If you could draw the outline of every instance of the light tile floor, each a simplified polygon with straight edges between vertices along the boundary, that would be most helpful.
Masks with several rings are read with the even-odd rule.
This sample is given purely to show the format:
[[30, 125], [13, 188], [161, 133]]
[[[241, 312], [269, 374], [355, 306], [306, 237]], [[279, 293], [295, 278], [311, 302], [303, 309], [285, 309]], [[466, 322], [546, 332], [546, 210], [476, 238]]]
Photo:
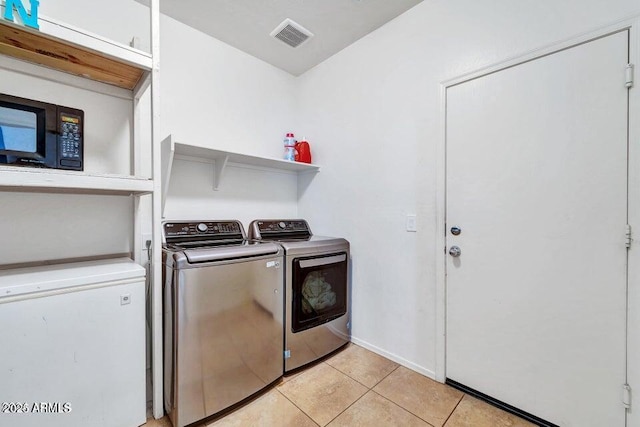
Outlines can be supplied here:
[[[453, 427], [519, 427], [534, 426], [528, 422], [485, 403], [448, 386], [434, 381], [354, 344], [349, 344], [345, 349], [332, 357], [301, 372], [284, 378], [279, 384], [259, 397], [229, 414], [207, 425], [213, 427], [242, 427], [246, 426], [277, 427], [289, 426], [296, 427], [380, 426]], [[172, 427], [166, 417], [160, 420], [150, 420], [144, 427]]]

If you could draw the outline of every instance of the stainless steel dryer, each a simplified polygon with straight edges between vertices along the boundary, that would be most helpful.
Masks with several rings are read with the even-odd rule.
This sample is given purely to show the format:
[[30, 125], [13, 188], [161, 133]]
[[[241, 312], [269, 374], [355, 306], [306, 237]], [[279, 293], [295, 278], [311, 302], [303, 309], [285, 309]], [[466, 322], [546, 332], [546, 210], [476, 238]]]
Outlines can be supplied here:
[[248, 242], [242, 225], [239, 221], [200, 221], [196, 222], [167, 222], [163, 224], [164, 317], [165, 407], [174, 427], [181, 427], [220, 413], [249, 398], [283, 376], [282, 350], [283, 346], [283, 287], [282, 248], [274, 243]]
[[306, 220], [256, 220], [251, 223], [249, 229], [249, 239], [278, 242], [285, 249], [285, 361], [284, 368], [285, 372], [291, 372], [327, 355], [347, 344], [350, 340], [350, 286], [348, 270], [349, 256], [349, 242], [342, 238], [314, 236]]

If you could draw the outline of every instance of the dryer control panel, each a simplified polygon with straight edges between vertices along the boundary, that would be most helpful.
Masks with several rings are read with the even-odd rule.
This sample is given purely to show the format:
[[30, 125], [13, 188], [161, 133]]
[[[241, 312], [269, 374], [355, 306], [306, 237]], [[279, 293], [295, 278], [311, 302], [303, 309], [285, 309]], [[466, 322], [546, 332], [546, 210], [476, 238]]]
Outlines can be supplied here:
[[293, 220], [256, 220], [251, 223], [249, 230], [250, 238], [255, 239], [283, 239], [291, 237], [309, 237], [313, 235], [306, 221], [299, 219], [295, 219]]

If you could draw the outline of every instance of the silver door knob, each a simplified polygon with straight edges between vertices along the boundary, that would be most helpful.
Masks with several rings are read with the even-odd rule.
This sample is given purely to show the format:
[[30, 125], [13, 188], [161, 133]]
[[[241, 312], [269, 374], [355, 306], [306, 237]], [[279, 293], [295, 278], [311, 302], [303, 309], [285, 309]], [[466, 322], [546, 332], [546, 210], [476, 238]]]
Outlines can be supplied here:
[[457, 246], [452, 246], [449, 250], [449, 254], [453, 257], [459, 257], [461, 254], [461, 249]]

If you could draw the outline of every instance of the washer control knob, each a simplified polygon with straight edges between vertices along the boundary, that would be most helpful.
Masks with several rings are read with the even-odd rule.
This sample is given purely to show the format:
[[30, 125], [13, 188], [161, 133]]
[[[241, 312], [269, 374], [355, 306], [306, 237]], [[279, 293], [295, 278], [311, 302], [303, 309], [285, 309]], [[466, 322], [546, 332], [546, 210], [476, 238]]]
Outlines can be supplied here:
[[204, 223], [199, 223], [197, 226], [197, 230], [200, 232], [204, 232], [208, 230], [208, 226]]
[[278, 225], [281, 229], [285, 229], [286, 227], [286, 223], [282, 221], [278, 223]]

